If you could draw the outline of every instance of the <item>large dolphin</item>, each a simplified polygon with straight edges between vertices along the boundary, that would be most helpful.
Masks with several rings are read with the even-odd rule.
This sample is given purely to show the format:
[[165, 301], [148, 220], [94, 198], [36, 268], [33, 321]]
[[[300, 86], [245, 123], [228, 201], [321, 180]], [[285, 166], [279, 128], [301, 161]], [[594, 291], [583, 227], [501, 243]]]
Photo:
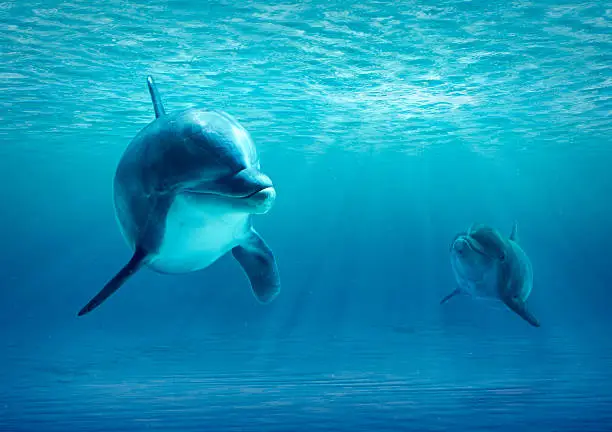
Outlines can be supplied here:
[[531, 292], [533, 284], [533, 272], [530, 260], [518, 243], [517, 224], [515, 223], [509, 238], [505, 238], [498, 232], [492, 228], [485, 225], [473, 225], [467, 232], [459, 233], [452, 242], [450, 249], [451, 263], [458, 287], [441, 300], [441, 304], [458, 294], [467, 294], [475, 297], [499, 299], [509, 308], [535, 327], [539, 327], [540, 323], [532, 314], [526, 305], [526, 301]]
[[248, 132], [228, 113], [193, 108], [170, 114], [166, 113], [153, 79], [149, 76], [147, 82], [156, 118], [138, 133], [126, 149], [118, 165], [114, 180], [114, 201], [116, 214], [122, 234], [133, 251], [131, 259], [77, 315], [84, 315], [101, 304], [141, 267], [146, 266], [160, 273], [168, 274], [190, 272], [205, 268], [230, 251], [246, 273], [255, 296], [261, 303], [267, 303], [277, 296], [280, 290], [279, 274], [273, 253], [252, 226], [251, 215], [268, 213], [275, 200], [276, 193], [270, 178], [261, 172], [259, 159], [253, 142]]

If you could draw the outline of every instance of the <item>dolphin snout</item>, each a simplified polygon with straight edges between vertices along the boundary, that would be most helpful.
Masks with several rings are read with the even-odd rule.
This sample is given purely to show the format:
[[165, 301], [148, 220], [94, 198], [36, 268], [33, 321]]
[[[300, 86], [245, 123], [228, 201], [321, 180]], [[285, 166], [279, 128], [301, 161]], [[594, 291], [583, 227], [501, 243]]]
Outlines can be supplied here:
[[262, 190], [269, 188], [273, 188], [273, 183], [270, 177], [265, 174], [261, 172], [257, 171], [257, 173], [254, 177], [254, 179], [258, 185], [261, 191]]
[[223, 177], [218, 179], [213, 182], [207, 182], [187, 190], [193, 193], [223, 197], [227, 201], [232, 202], [231, 206], [236, 210], [256, 214], [263, 214], [268, 212], [274, 203], [276, 196], [276, 192], [271, 179], [254, 167], [250, 167], [242, 170], [232, 175]]
[[276, 191], [270, 178], [270, 177], [258, 171], [255, 177], [257, 181], [259, 189], [258, 191], [248, 196], [246, 199], [252, 208], [251, 212], [255, 214], [265, 214], [270, 210], [276, 199]]
[[276, 193], [275, 188], [271, 186], [263, 189], [244, 199], [249, 202], [249, 206], [252, 208], [250, 213], [257, 214], [264, 214], [268, 212], [274, 204], [276, 197]]
[[248, 198], [261, 191], [267, 188], [273, 187], [271, 179], [256, 168], [246, 168], [234, 174], [217, 179], [213, 183], [205, 186], [208, 193], [234, 198]]
[[461, 255], [463, 255], [468, 251], [469, 247], [467, 243], [464, 239], [460, 238], [461, 239], [458, 239], [453, 243], [452, 248], [455, 252]]
[[265, 214], [270, 210], [275, 201], [276, 193], [271, 178], [254, 167], [251, 167], [240, 171], [229, 178], [224, 180], [220, 185], [225, 195], [237, 199], [234, 203], [234, 208], [243, 208], [250, 213], [257, 214]]

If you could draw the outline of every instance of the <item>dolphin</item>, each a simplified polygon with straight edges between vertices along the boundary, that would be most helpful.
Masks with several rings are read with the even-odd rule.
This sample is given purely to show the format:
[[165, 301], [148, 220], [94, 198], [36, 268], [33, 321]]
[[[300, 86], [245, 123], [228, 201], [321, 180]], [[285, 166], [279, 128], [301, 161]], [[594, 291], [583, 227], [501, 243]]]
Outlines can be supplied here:
[[164, 275], [191, 272], [206, 268], [230, 251], [245, 272], [255, 298], [262, 303], [270, 303], [280, 292], [280, 278], [274, 254], [252, 225], [252, 214], [267, 214], [275, 201], [276, 191], [270, 178], [260, 171], [260, 163], [255, 146], [248, 132], [231, 116], [224, 112], [194, 108], [167, 114], [153, 78], [148, 75], [147, 82], [156, 118], [135, 136], [122, 155], [115, 173], [113, 188], [115, 214], [122, 234], [134, 254], [129, 261], [77, 315], [82, 316], [96, 308], [123, 285], [134, 273], [144, 266]]
[[533, 281], [533, 272], [530, 260], [518, 243], [518, 229], [515, 221], [509, 238], [505, 238], [497, 231], [488, 226], [476, 224], [471, 226], [467, 232], [462, 232], [456, 235], [450, 246], [450, 255], [451, 265], [458, 285], [456, 289], [441, 300], [441, 305], [453, 297], [460, 294], [465, 294], [478, 298], [485, 298], [501, 300], [505, 305], [533, 326], [540, 327], [540, 323], [528, 309], [526, 301], [532, 291]]

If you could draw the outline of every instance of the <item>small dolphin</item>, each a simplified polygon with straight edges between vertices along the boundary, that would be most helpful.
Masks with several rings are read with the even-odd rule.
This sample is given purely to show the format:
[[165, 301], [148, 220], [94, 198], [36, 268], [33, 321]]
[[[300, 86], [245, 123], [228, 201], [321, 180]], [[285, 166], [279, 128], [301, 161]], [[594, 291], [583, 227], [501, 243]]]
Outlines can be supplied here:
[[450, 247], [451, 263], [458, 287], [440, 301], [441, 305], [458, 294], [467, 294], [474, 297], [499, 299], [509, 308], [535, 327], [539, 327], [540, 323], [527, 308], [526, 301], [531, 292], [533, 284], [533, 274], [531, 262], [526, 254], [518, 244], [517, 224], [515, 223], [508, 240], [494, 229], [484, 225], [473, 225], [467, 232], [459, 233], [454, 239]]
[[253, 142], [247, 131], [228, 113], [193, 108], [170, 114], [166, 113], [152, 76], [147, 76], [147, 83], [152, 100], [156, 118], [138, 133], [126, 149], [118, 165], [114, 180], [114, 202], [116, 214], [122, 234], [133, 251], [131, 259], [77, 315], [84, 315], [100, 305], [137, 271], [144, 266], [165, 274], [192, 272], [209, 266], [230, 250], [247, 275], [255, 297], [262, 303], [271, 302], [280, 291], [280, 280], [274, 254], [252, 226], [251, 214], [266, 214], [275, 202], [276, 193], [270, 178], [261, 172], [259, 159]]

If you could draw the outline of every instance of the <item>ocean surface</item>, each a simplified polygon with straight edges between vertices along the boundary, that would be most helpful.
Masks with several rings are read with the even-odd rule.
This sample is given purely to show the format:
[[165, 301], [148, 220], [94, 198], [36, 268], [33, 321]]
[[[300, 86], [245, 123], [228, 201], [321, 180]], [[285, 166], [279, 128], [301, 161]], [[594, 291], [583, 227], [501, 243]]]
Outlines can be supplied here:
[[[0, 431], [517, 431], [607, 431], [612, 430], [612, 35], [611, 1], [319, 1], [38, 1], [0, 1]], [[200, 272], [169, 276], [142, 269], [96, 311], [79, 318], [76, 313], [129, 260], [131, 253], [117, 225], [113, 203], [113, 175], [122, 154], [133, 137], [155, 117], [145, 81], [148, 74], [154, 76], [168, 112], [196, 106], [227, 111], [249, 131], [259, 152], [262, 169], [273, 180], [278, 196], [269, 214], [254, 216], [254, 224], [276, 256], [282, 283], [281, 294], [269, 305], [258, 304], [241, 269], [230, 253]], [[528, 303], [542, 327], [532, 327], [499, 302], [457, 297], [440, 306], [440, 299], [456, 288], [448, 251], [454, 236], [476, 222], [489, 224], [508, 236], [516, 220], [521, 244], [534, 265], [534, 287]]]

